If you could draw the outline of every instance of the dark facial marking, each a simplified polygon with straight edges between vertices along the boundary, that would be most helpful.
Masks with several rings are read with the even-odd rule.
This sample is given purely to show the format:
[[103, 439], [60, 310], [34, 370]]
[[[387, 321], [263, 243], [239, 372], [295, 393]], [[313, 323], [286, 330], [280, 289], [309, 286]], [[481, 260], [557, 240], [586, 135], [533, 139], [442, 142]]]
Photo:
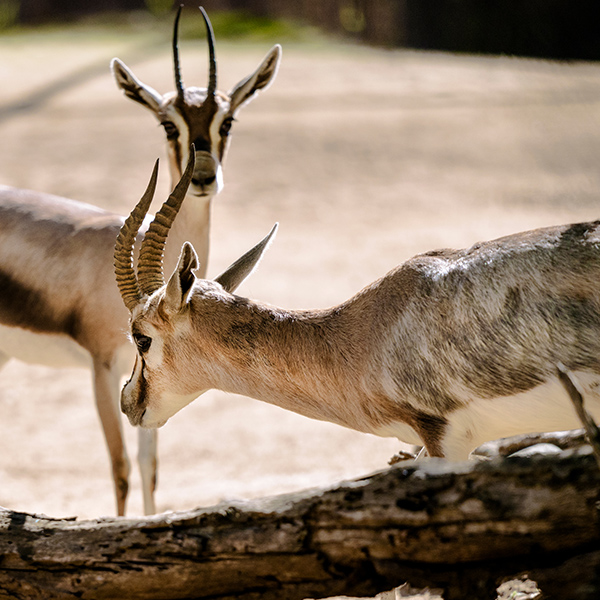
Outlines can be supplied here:
[[[210, 142], [210, 126], [214, 117], [218, 110], [218, 106], [215, 99], [210, 95], [200, 106], [195, 105], [191, 103], [179, 106], [179, 111], [190, 129], [189, 134], [190, 140], [197, 141], [203, 146], [202, 148], [196, 147], [196, 151], [210, 151], [211, 147]], [[205, 145], [208, 144], [208, 149]]]
[[144, 359], [141, 356], [140, 359], [142, 364], [138, 381], [137, 389], [138, 393], [137, 400], [137, 405], [140, 406], [144, 405], [147, 395], [147, 382], [145, 376], [145, 369], [146, 367]]
[[[132, 418], [137, 419], [138, 424], [139, 423], [145, 412], [144, 406], [147, 395], [147, 384], [144, 373], [145, 367], [144, 359], [139, 354], [136, 358], [136, 362], [130, 378], [126, 383], [125, 386], [129, 386], [138, 367], [138, 361], [141, 361], [140, 375], [137, 379], [134, 391], [136, 395], [134, 403], [132, 405], [126, 406], [123, 401], [124, 399], [123, 392], [121, 395], [121, 403], [120, 401], [121, 412]], [[132, 411], [138, 413], [137, 415], [131, 415]]]
[[219, 141], [218, 150], [218, 156], [220, 161], [222, 162], [224, 157], [226, 148], [229, 138], [229, 133], [226, 134], [228, 135], [221, 135], [221, 137]]
[[183, 174], [182, 165], [182, 158], [181, 145], [177, 142], [174, 149], [175, 153], [175, 158], [176, 164], [178, 168], [180, 178]]
[[204, 137], [197, 137], [193, 142], [196, 152], [211, 152], [211, 145], [210, 140]]

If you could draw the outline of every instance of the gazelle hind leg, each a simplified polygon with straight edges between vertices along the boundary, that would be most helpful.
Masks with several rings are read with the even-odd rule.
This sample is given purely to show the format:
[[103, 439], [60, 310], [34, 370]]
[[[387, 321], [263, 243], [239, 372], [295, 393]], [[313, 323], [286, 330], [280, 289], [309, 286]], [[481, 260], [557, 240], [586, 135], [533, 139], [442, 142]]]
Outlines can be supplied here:
[[105, 361], [95, 359], [93, 365], [94, 390], [97, 409], [102, 426], [105, 439], [110, 456], [116, 498], [117, 512], [119, 516], [125, 515], [125, 508], [129, 487], [129, 477], [130, 467], [124, 443], [121, 417], [119, 407], [119, 377]]
[[145, 515], [155, 514], [156, 510], [154, 497], [157, 481], [157, 430], [138, 428], [138, 462], [140, 470], [143, 496], [144, 512]]

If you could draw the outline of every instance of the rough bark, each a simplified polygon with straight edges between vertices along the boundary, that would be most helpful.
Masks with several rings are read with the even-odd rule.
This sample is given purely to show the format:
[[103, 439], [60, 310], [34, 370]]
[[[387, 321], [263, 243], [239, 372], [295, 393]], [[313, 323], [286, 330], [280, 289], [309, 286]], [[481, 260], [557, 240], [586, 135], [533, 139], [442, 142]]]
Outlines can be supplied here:
[[590, 599], [600, 597], [600, 535], [596, 503], [600, 486], [600, 473], [588, 448], [555, 456], [530, 459], [511, 458], [454, 465], [435, 459], [421, 463], [405, 462], [360, 480], [343, 483], [334, 488], [140, 519], [111, 518], [83, 521], [55, 519], [6, 510], [0, 511], [0, 598], [39, 599], [168, 599], [190, 598], [287, 600], [338, 595], [372, 595], [408, 581], [414, 586], [444, 588], [444, 598], [492, 598], [500, 579], [527, 571], [548, 598]]

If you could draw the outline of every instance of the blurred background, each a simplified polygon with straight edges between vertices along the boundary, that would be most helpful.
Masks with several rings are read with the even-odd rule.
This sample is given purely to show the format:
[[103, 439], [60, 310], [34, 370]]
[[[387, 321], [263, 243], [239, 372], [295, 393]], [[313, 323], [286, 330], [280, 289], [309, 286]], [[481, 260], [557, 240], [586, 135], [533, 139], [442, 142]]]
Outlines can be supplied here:
[[[600, 67], [592, 2], [462, 0], [256, 0], [204, 1], [215, 28], [220, 90], [226, 91], [253, 71], [274, 43], [283, 44], [282, 64], [274, 84], [240, 112], [224, 169], [225, 190], [213, 201], [210, 276], [216, 275], [280, 221], [279, 235], [257, 271], [239, 293], [289, 308], [318, 308], [338, 304], [414, 254], [441, 247], [467, 247], [478, 241], [546, 225], [600, 217]], [[0, 184], [38, 190], [88, 202], [125, 215], [141, 196], [156, 156], [163, 158], [157, 200], [164, 198], [169, 188], [162, 129], [149, 112], [125, 98], [112, 79], [108, 63], [117, 55], [141, 80], [162, 93], [173, 90], [171, 44], [173, 9], [163, 1], [0, 0]], [[159, 433], [158, 510], [183, 510], [232, 498], [247, 498], [325, 485], [383, 468], [402, 444], [304, 418], [251, 399], [209, 392], [172, 418]], [[0, 505], [54, 516], [115, 514], [109, 464], [94, 405], [88, 371], [54, 370], [11, 361], [0, 373]], [[187, 2], [181, 23], [181, 59], [185, 84], [205, 86], [208, 61], [204, 30], [196, 3]], [[141, 512], [135, 431], [124, 423], [132, 465], [131, 516]]]
[[[579, 0], [575, 3], [564, 0], [437, 0], [204, 0], [203, 7], [210, 12], [223, 11], [243, 13], [247, 16], [278, 19], [283, 18], [311, 24], [329, 32], [338, 33], [373, 45], [468, 52], [500, 53], [566, 59], [595, 59], [599, 58], [600, 44], [596, 26], [597, 4], [592, 0]], [[89, 15], [120, 11], [147, 10], [156, 16], [172, 9], [172, 0], [97, 0], [92, 3], [85, 0], [1, 0], [5, 7], [0, 17], [5, 26], [77, 19]], [[186, 0], [174, 3], [193, 7], [196, 3]]]

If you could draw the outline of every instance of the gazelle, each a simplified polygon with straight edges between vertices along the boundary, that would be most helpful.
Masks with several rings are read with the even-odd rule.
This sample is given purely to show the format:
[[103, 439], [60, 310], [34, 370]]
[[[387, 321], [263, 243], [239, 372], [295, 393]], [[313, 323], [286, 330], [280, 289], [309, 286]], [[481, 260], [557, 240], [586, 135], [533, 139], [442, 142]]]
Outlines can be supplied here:
[[[92, 369], [96, 404], [110, 455], [118, 515], [124, 515], [128, 489], [129, 464], [125, 449], [118, 406], [120, 379], [132, 367], [133, 353], [125, 335], [128, 312], [123, 308], [113, 275], [112, 260], [115, 240], [124, 218], [89, 205], [46, 194], [0, 186], [0, 367], [12, 357], [31, 363], [55, 366], [84, 366]], [[210, 74], [207, 88], [184, 88], [180, 73], [177, 39], [179, 11], [175, 20], [173, 43], [176, 92], [163, 96], [139, 81], [123, 63], [115, 59], [112, 65], [117, 82], [128, 96], [152, 110], [166, 129], [171, 175], [175, 183], [179, 180], [182, 161], [188, 159], [187, 140], [193, 140], [196, 145], [196, 167], [188, 193], [188, 207], [175, 236], [180, 242], [193, 239], [203, 257], [207, 257], [210, 200], [222, 187], [222, 163], [227, 148], [231, 124], [240, 107], [272, 81], [276, 74], [280, 57], [280, 46], [275, 46], [254, 72], [239, 83], [227, 94], [217, 91], [217, 72], [212, 29], [204, 11], [210, 56]], [[156, 478], [156, 432], [140, 430], [138, 458], [141, 470], [145, 514], [155, 512], [154, 493]], [[177, 254], [165, 259], [176, 264]]]
[[156, 217], [142, 243], [136, 276], [131, 249], [153, 193], [153, 182], [122, 228], [115, 249], [116, 275], [124, 303], [130, 312], [130, 331], [138, 352], [133, 374], [121, 392], [121, 408], [134, 426], [161, 427], [170, 417], [211, 387], [257, 398], [313, 418], [330, 421], [357, 430], [425, 446], [430, 455], [460, 461], [484, 441], [521, 433], [560, 430], [581, 426], [557, 375], [557, 363], [565, 364], [583, 386], [589, 411], [600, 419], [600, 221], [538, 229], [478, 244], [464, 250], [438, 250], [413, 257], [339, 306], [324, 310], [285, 310], [233, 294], [237, 286], [251, 273], [273, 236], [274, 231], [213, 281], [194, 276], [199, 260], [191, 244], [184, 243], [178, 265], [165, 284], [160, 256], [170, 227], [183, 200], [193, 167], [189, 166], [180, 183]]
[[[191, 146], [195, 146], [195, 168], [182, 218], [173, 229], [174, 237], [183, 243], [193, 237], [205, 270], [208, 256], [209, 242], [210, 208], [212, 198], [223, 189], [222, 165], [228, 147], [229, 135], [239, 109], [254, 98], [257, 92], [267, 88], [276, 76], [281, 56], [281, 46], [277, 44], [269, 51], [256, 70], [237, 84], [226, 94], [217, 90], [217, 67], [212, 27], [204, 10], [200, 7], [206, 26], [209, 51], [209, 75], [207, 88], [185, 87], [182, 81], [178, 47], [178, 25], [181, 12], [180, 6], [175, 18], [173, 41], [174, 68], [176, 91], [162, 95], [148, 85], [141, 82], [123, 62], [116, 58], [111, 61], [111, 68], [117, 84], [126, 96], [150, 110], [165, 130], [172, 188], [180, 180]], [[165, 257], [166, 264], [176, 265], [178, 257], [178, 247], [172, 251], [167, 250]]]

